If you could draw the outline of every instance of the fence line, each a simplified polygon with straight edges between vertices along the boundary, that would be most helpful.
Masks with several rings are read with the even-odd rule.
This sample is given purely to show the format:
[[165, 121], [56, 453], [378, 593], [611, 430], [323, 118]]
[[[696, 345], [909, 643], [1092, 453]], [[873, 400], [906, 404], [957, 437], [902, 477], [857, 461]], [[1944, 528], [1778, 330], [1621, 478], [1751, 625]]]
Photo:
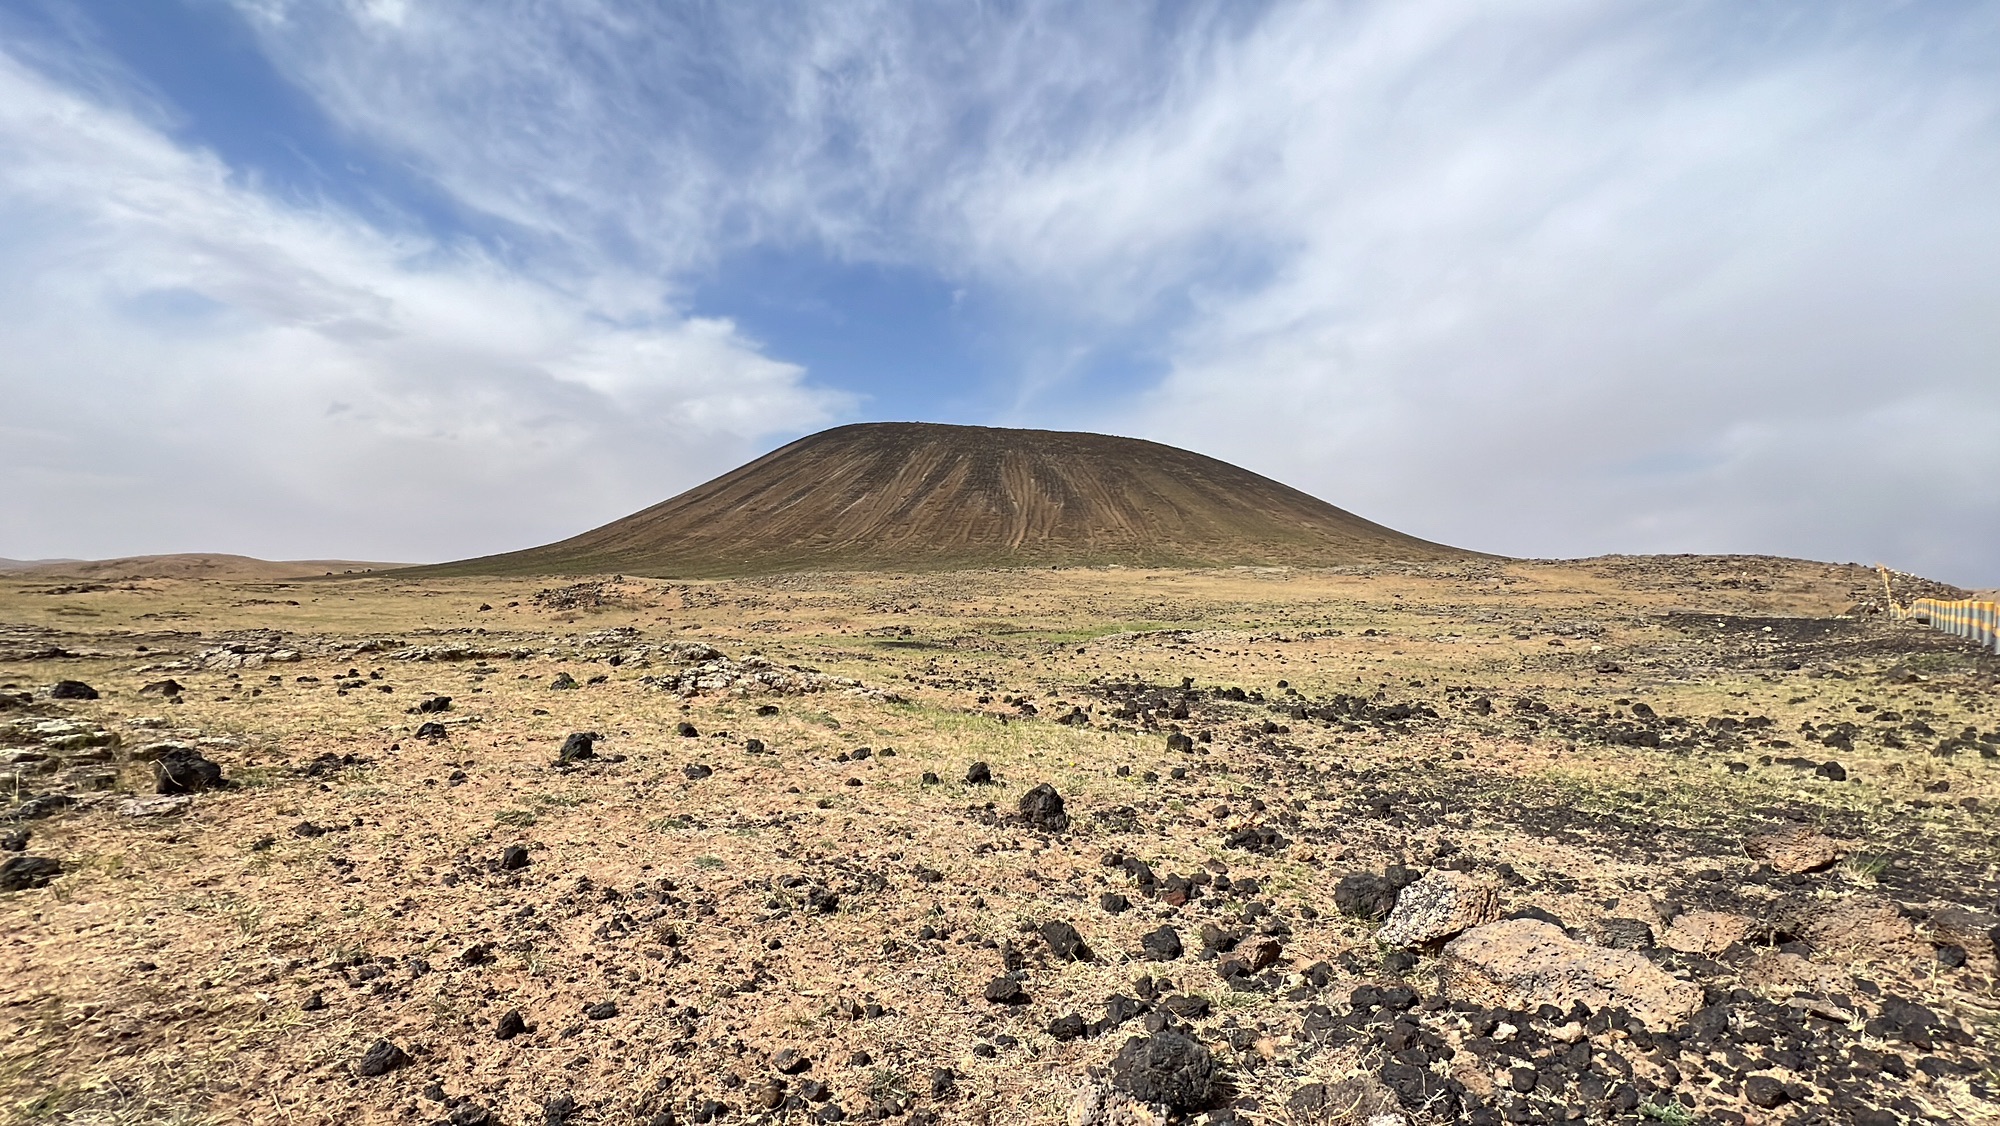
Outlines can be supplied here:
[[1917, 600], [1905, 608], [1891, 607], [1897, 620], [1912, 620], [1950, 634], [1969, 639], [2000, 652], [2000, 602], [1977, 600], [1947, 601], [1927, 598]]

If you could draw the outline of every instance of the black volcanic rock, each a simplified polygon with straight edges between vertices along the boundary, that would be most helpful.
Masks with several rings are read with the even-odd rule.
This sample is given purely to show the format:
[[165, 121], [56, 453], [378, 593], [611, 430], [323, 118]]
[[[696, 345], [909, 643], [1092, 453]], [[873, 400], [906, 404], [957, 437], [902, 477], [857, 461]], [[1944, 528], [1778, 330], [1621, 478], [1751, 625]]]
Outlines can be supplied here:
[[221, 767], [190, 748], [176, 745], [162, 751], [153, 763], [156, 785], [156, 793], [165, 795], [192, 793], [220, 788], [224, 785]]
[[1033, 827], [1047, 832], [1058, 833], [1069, 829], [1069, 819], [1065, 811], [1065, 801], [1049, 783], [1041, 783], [1024, 794], [1019, 801], [1019, 811], [1024, 822]]
[[1113, 1082], [1119, 1088], [1142, 1102], [1160, 1103], [1179, 1110], [1199, 1109], [1208, 1103], [1214, 1085], [1216, 1065], [1211, 1050], [1181, 1033], [1168, 1028], [1149, 1037], [1133, 1037], [1123, 1045], [1112, 1063]]

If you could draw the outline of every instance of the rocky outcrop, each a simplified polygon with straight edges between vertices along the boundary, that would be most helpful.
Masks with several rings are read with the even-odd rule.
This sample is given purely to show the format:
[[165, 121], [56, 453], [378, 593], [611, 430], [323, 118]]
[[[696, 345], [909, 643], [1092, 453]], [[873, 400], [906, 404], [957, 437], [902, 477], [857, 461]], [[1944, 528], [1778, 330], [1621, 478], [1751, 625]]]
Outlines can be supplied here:
[[1565, 1010], [1578, 1001], [1595, 1010], [1611, 1007], [1622, 1008], [1652, 1027], [1668, 1027], [1700, 1007], [1703, 995], [1698, 987], [1670, 976], [1643, 955], [1633, 951], [1601, 948], [1573, 940], [1556, 926], [1534, 919], [1513, 919], [1473, 928], [1443, 947], [1442, 971], [1448, 995], [1483, 1005], [1532, 1010], [1546, 1003]]

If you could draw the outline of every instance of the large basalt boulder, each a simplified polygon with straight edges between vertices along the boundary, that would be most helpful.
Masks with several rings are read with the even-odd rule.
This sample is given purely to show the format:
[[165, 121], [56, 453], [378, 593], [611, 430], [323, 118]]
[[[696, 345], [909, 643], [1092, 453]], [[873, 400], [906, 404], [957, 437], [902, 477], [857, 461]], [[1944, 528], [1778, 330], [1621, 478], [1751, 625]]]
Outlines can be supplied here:
[[1579, 1001], [1593, 1010], [1621, 1007], [1651, 1027], [1668, 1028], [1700, 1007], [1703, 993], [1697, 986], [1670, 976], [1640, 953], [1594, 946], [1571, 939], [1557, 926], [1534, 919], [1512, 919], [1473, 928], [1447, 944], [1441, 952], [1445, 991], [1450, 997], [1483, 1005], [1528, 1010], [1547, 1004], [1565, 1010]]

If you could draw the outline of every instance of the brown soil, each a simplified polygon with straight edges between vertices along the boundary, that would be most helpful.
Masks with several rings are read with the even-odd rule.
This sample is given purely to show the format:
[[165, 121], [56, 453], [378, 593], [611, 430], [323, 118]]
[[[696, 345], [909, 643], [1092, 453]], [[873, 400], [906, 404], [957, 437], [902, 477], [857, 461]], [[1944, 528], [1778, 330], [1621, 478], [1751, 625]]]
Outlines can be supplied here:
[[1473, 557], [1470, 553], [1417, 539], [1353, 515], [1297, 490], [1212, 458], [1146, 441], [1092, 434], [909, 423], [873, 423], [842, 427], [809, 436], [664, 503], [557, 544], [426, 569], [431, 574], [633, 573], [668, 576], [721, 576], [810, 569], [921, 570], [949, 568], [1109, 564], [1156, 566], [1315, 565]]

